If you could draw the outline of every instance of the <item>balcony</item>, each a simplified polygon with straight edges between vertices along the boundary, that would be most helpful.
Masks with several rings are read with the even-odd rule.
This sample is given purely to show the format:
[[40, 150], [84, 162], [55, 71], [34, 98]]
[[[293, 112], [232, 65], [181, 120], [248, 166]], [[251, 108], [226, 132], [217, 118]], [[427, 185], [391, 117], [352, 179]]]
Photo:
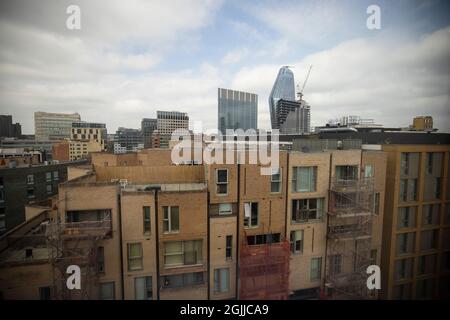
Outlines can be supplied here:
[[66, 221], [60, 225], [61, 230], [65, 236], [106, 236], [111, 233], [112, 226], [111, 217], [111, 210], [107, 209], [108, 210], [94, 210], [72, 211], [66, 211]]

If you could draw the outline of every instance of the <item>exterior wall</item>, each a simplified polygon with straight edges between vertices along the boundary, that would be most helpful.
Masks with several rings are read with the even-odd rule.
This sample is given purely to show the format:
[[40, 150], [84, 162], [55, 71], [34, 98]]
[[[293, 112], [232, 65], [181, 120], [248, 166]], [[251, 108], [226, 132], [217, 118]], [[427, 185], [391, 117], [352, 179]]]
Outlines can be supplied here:
[[[384, 145], [382, 149], [388, 153], [388, 170], [387, 174], [385, 210], [382, 267], [382, 274], [384, 289], [381, 296], [386, 299], [394, 299], [398, 298], [397, 294], [401, 288], [410, 288], [409, 293], [405, 294], [405, 298], [416, 299], [420, 298], [419, 282], [423, 280], [430, 280], [433, 286], [426, 298], [449, 297], [448, 289], [444, 287], [448, 280], [450, 273], [444, 262], [450, 250], [448, 244], [449, 225], [447, 207], [449, 201], [447, 196], [448, 190], [449, 171], [448, 164], [450, 145]], [[427, 192], [430, 187], [427, 183], [427, 168], [426, 157], [429, 152], [443, 153], [443, 159], [433, 164], [432, 175], [441, 174], [441, 191], [438, 199], [427, 199]], [[400, 179], [418, 177], [417, 200], [400, 201]], [[401, 254], [396, 253], [398, 235], [406, 232], [415, 234], [414, 248], [411, 253]], [[408, 228], [398, 229], [399, 215], [399, 207], [416, 207], [415, 224]], [[418, 174], [403, 175], [401, 168], [401, 152], [419, 153], [418, 163], [412, 162], [410, 167], [418, 169]], [[395, 263], [403, 259], [413, 259], [412, 276], [399, 280], [395, 280]], [[430, 204], [439, 205], [439, 223], [432, 225], [423, 225], [424, 205]], [[419, 274], [420, 256], [436, 255], [434, 272], [428, 273], [423, 275]], [[424, 233], [429, 230], [435, 230], [438, 235], [437, 243], [434, 249], [422, 250], [421, 244]]]
[[[234, 216], [225, 216], [210, 218], [209, 222], [210, 226], [210, 272], [209, 276], [210, 290], [210, 299], [214, 300], [225, 299], [233, 299], [238, 297], [236, 284], [238, 255], [237, 254], [237, 218], [235, 214]], [[219, 268], [229, 268], [229, 278], [230, 280], [228, 292], [215, 292], [214, 287], [214, 270]], [[231, 258], [226, 258], [226, 236], [232, 236], [232, 254]]]
[[[155, 202], [153, 192], [126, 192], [122, 191], [121, 204], [122, 210], [122, 245], [124, 280], [124, 298], [128, 300], [135, 299], [135, 277], [152, 276], [152, 290], [153, 294], [152, 298], [156, 300], [157, 294], [157, 283], [156, 246], [157, 241], [156, 237]], [[141, 243], [143, 254], [143, 266], [142, 270], [136, 270], [130, 271], [128, 267], [128, 243]], [[143, 206], [150, 206], [150, 233], [145, 234], [143, 228]]]
[[[207, 299], [208, 294], [207, 281], [207, 263], [208, 259], [207, 240], [207, 195], [206, 190], [195, 192], [161, 192], [158, 196], [158, 225], [159, 243], [158, 241], [160, 266], [159, 270], [160, 276], [197, 272], [204, 272], [203, 279], [204, 283], [200, 284], [175, 288], [162, 288], [160, 291], [160, 299], [179, 299], [182, 297], [188, 297], [191, 299]], [[202, 240], [202, 263], [197, 265], [170, 267], [164, 267], [164, 243], [170, 241], [186, 241], [189, 240]], [[163, 220], [164, 206], [179, 206], [179, 232], [173, 233], [164, 233], [163, 228]]]
[[46, 259], [42, 261], [24, 265], [8, 265], [0, 267], [0, 272], [1, 276], [0, 283], [0, 292], [3, 299], [8, 300], [39, 300], [40, 296], [39, 291], [39, 287], [51, 287], [53, 284], [51, 266]]
[[58, 212], [59, 216], [65, 221], [65, 214], [67, 211], [82, 210], [111, 209], [112, 228], [111, 236], [101, 240], [100, 246], [104, 247], [105, 265], [105, 272], [99, 275], [99, 283], [108, 282], [114, 282], [115, 294], [115, 299], [122, 299], [122, 295], [121, 276], [122, 272], [120, 246], [120, 208], [118, 199], [119, 191], [119, 186], [116, 184], [106, 184], [84, 183], [68, 183], [60, 185]]
[[[289, 156], [289, 169], [288, 192], [288, 201], [286, 213], [287, 225], [287, 237], [289, 237], [292, 231], [300, 230], [304, 230], [304, 244], [302, 253], [291, 253], [290, 274], [290, 290], [294, 291], [312, 288], [316, 287], [320, 287], [324, 278], [325, 268], [326, 241], [328, 196], [330, 164], [330, 153], [326, 152], [314, 153], [309, 153], [291, 152]], [[322, 219], [299, 223], [292, 221], [292, 200], [297, 199], [309, 199], [312, 198], [324, 198], [324, 211]], [[315, 192], [295, 192], [292, 188], [293, 168], [299, 166], [317, 166], [317, 179]], [[311, 259], [322, 257], [321, 279], [312, 281], [310, 276], [311, 272]]]
[[64, 161], [69, 161], [70, 159], [70, 142], [66, 141], [55, 143], [52, 146], [52, 158], [53, 160]]

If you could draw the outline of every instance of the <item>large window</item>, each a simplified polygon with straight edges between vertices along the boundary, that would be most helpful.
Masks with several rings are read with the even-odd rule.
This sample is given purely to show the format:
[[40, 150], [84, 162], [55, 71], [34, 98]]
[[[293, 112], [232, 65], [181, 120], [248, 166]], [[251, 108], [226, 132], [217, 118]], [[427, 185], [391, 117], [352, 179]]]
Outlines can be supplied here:
[[201, 264], [202, 262], [202, 240], [193, 240], [189, 241], [172, 241], [164, 243], [164, 263], [165, 267]]
[[438, 225], [440, 221], [439, 217], [440, 205], [438, 204], [431, 204], [427, 205], [423, 205], [422, 215], [423, 219], [422, 218], [422, 223], [424, 226], [433, 225]]
[[153, 295], [152, 288], [152, 277], [148, 276], [144, 276], [146, 277], [136, 277], [135, 280], [135, 299], [138, 300], [152, 300]]
[[271, 193], [277, 193], [281, 192], [282, 180], [282, 173], [281, 168], [278, 168], [276, 173], [272, 174], [271, 177]]
[[150, 207], [148, 206], [144, 206], [143, 209], [143, 230], [144, 234], [150, 234], [151, 230], [151, 226], [150, 213], [151, 215]]
[[254, 202], [246, 202], [248, 203], [244, 203], [244, 226], [248, 228], [257, 227], [258, 225], [258, 203]]
[[228, 169], [217, 169], [216, 172], [216, 178], [217, 194], [220, 195], [224, 195], [228, 194]]
[[316, 191], [317, 169], [316, 165], [315, 167], [293, 167], [292, 188], [292, 192], [312, 192]]
[[178, 232], [179, 230], [179, 207], [177, 206], [164, 206], [163, 209], [164, 209], [163, 226], [163, 230], [165, 233]]
[[162, 280], [162, 284], [164, 288], [173, 288], [189, 286], [201, 284], [205, 283], [204, 282], [204, 273], [202, 272], [196, 272], [194, 273], [188, 273], [172, 275], [163, 276], [161, 280]]
[[292, 200], [292, 221], [300, 222], [304, 222], [310, 220], [317, 220], [322, 219], [323, 215], [324, 207], [324, 198], [313, 198], [311, 199], [304, 199]]
[[290, 235], [291, 245], [291, 252], [295, 254], [296, 253], [303, 253], [304, 239], [304, 230], [298, 230], [294, 231], [291, 231]]
[[394, 276], [395, 280], [399, 280], [410, 279], [412, 275], [413, 267], [413, 258], [408, 258], [406, 259], [402, 259], [395, 261], [395, 272]]
[[398, 207], [397, 227], [398, 229], [405, 228], [410, 228], [415, 227], [416, 223], [416, 207], [400, 207], [399, 209]]
[[142, 270], [143, 268], [143, 254], [142, 247], [141, 243], [132, 243], [128, 244], [128, 269], [129, 271], [138, 270]]
[[330, 273], [333, 275], [337, 275], [341, 273], [342, 269], [342, 255], [338, 254], [336, 255], [331, 255], [330, 258]]
[[404, 254], [413, 253], [415, 249], [415, 233], [413, 232], [409, 232], [407, 233], [401, 233], [397, 235], [396, 244], [396, 253], [399, 254]]
[[214, 270], [214, 292], [217, 293], [224, 293], [229, 291], [229, 268], [220, 268]]
[[400, 180], [400, 190], [399, 195], [400, 201], [406, 202], [407, 201], [413, 201], [417, 200], [417, 179], [404, 179]]
[[345, 165], [335, 166], [336, 174], [336, 179], [338, 180], [342, 180], [346, 181], [347, 180], [357, 180], [358, 178], [358, 166], [354, 165], [353, 166]]
[[115, 298], [115, 287], [114, 282], [108, 282], [106, 283], [100, 283], [99, 288], [99, 299], [102, 300], [114, 300]]
[[317, 258], [312, 258], [311, 261], [310, 280], [313, 281], [320, 280], [321, 278], [322, 259], [323, 258], [319, 257]]
[[428, 230], [426, 231], [422, 231], [420, 239], [421, 244], [420, 246], [421, 250], [426, 250], [435, 249], [437, 248], [439, 232], [438, 230]]

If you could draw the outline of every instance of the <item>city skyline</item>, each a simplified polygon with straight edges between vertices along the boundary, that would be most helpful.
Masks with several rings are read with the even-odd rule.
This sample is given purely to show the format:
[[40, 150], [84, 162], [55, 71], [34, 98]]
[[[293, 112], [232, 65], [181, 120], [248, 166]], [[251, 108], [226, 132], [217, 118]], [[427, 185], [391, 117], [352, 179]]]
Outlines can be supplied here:
[[[217, 128], [217, 88], [223, 87], [257, 94], [259, 98], [258, 128], [270, 129], [268, 98], [279, 67], [292, 64], [296, 82], [302, 84], [310, 64], [314, 65], [304, 93], [312, 107], [311, 127], [318, 126], [344, 114], [357, 114], [364, 118], [372, 118], [388, 127], [409, 125], [413, 116], [432, 115], [440, 132], [450, 132], [448, 105], [450, 101], [448, 59], [450, 52], [450, 22], [447, 14], [450, 4], [444, 1], [423, 2], [413, 1], [395, 3], [378, 1], [381, 11], [381, 30], [369, 30], [366, 26], [368, 1], [324, 2], [263, 1], [259, 3], [231, 1], [146, 3], [135, 0], [133, 7], [114, 0], [104, 7], [99, 3], [77, 1], [82, 13], [81, 30], [68, 30], [65, 25], [69, 1], [28, 3], [22, 1], [2, 2], [0, 35], [4, 44], [0, 50], [0, 106], [3, 114], [11, 114], [23, 127], [23, 134], [34, 133], [32, 114], [36, 111], [71, 113], [78, 112], [88, 121], [98, 121], [99, 112], [112, 133], [120, 126], [139, 128], [141, 119], [154, 116], [156, 110], [176, 110], [189, 113], [191, 121], [202, 120], [204, 128]], [[174, 10], [181, 10], [184, 14], [173, 19]], [[46, 19], [39, 18], [45, 13]]]

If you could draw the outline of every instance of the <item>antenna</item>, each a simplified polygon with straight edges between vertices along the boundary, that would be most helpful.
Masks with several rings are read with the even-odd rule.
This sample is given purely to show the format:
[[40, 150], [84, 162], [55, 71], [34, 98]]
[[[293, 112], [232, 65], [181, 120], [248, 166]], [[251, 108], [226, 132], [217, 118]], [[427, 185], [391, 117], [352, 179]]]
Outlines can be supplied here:
[[312, 65], [310, 65], [308, 72], [302, 87], [300, 91], [300, 88], [298, 83], [297, 86], [298, 93], [297, 93], [299, 100], [301, 100], [303, 96], [303, 92], [309, 77], [312, 67]]

